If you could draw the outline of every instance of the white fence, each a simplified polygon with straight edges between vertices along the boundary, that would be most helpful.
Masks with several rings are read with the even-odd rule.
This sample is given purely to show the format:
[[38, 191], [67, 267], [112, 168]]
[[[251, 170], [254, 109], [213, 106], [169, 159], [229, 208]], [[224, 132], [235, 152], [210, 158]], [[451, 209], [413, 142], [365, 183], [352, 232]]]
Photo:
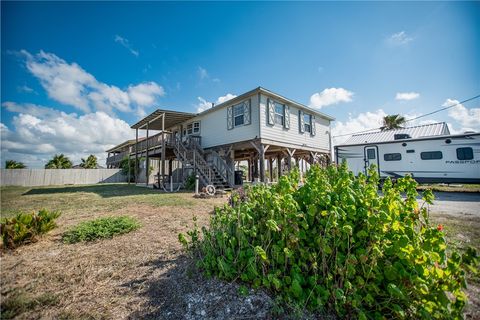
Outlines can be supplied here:
[[127, 178], [126, 176], [122, 174], [120, 169], [0, 169], [0, 186], [39, 186], [62, 185], [77, 185], [86, 184], [109, 183], [113, 183], [126, 182]]

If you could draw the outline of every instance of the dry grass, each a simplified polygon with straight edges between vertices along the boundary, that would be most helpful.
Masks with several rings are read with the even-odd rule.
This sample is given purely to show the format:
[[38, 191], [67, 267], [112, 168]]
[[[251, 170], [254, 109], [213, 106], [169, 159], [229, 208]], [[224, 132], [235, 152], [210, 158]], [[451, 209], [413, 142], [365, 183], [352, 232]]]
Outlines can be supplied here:
[[[161, 194], [150, 190], [123, 185], [114, 186], [96, 186], [30, 189], [26, 188], [12, 188], [2, 189], [2, 215], [9, 215], [18, 210], [29, 211], [44, 207], [54, 210], [60, 210], [64, 213], [58, 220], [59, 227], [36, 243], [19, 248], [2, 256], [1, 281], [2, 310], [12, 305], [20, 312], [18, 319], [59, 318], [69, 319], [88, 318], [96, 319], [107, 318], [127, 318], [132, 314], [148, 307], [148, 298], [141, 293], [146, 290], [138, 280], [160, 275], [167, 271], [166, 267], [152, 265], [154, 261], [176, 259], [181, 248], [177, 240], [177, 234], [191, 228], [193, 214], [197, 215], [199, 225], [206, 225], [214, 205], [222, 204], [226, 199], [194, 200], [191, 194]], [[138, 230], [115, 238], [86, 244], [80, 243], [71, 245], [63, 244], [60, 238], [63, 232], [78, 222], [94, 218], [113, 215], [127, 215], [137, 218], [143, 226]], [[38, 299], [39, 295], [58, 298], [52, 299]]]

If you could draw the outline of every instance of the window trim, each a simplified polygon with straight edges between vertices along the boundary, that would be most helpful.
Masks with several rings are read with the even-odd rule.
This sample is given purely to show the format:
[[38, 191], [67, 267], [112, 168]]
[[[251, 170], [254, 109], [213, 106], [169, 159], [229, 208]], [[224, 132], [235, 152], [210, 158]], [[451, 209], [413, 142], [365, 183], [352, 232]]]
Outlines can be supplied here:
[[[420, 155], [421, 160], [439, 160], [443, 159], [443, 155], [442, 151], [423, 151], [425, 152], [421, 152]], [[440, 157], [431, 157], [431, 155], [435, 155], [433, 154], [440, 154]], [[427, 156], [428, 155], [430, 156]]]
[[400, 161], [402, 160], [402, 156], [401, 153], [386, 153], [382, 156], [384, 157], [384, 161]]

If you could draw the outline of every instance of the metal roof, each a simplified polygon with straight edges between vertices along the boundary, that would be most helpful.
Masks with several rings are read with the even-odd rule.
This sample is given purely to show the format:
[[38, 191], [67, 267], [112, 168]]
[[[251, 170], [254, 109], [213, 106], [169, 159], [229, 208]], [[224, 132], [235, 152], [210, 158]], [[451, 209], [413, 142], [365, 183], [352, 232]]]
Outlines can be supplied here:
[[341, 145], [349, 145], [362, 144], [383, 142], [394, 141], [399, 141], [394, 139], [394, 134], [408, 134], [412, 139], [424, 137], [444, 135], [449, 135], [450, 133], [447, 125], [444, 121], [439, 123], [436, 123], [405, 128], [381, 131], [361, 134], [353, 135], [346, 141]]
[[243, 100], [248, 97], [258, 93], [261, 93], [272, 96], [277, 99], [281, 102], [293, 105], [299, 108], [307, 110], [309, 112], [319, 116], [325, 119], [330, 121], [334, 121], [335, 119], [334, 117], [330, 116], [319, 111], [297, 102], [280, 95], [262, 87], [258, 87], [254, 89], [244, 93], [236, 97], [226, 101], [211, 108], [209, 108], [198, 114], [203, 115], [223, 107], [232, 105]]
[[162, 116], [165, 116], [165, 129], [169, 128], [175, 125], [186, 121], [195, 117], [197, 114], [182, 112], [168, 110], [158, 109], [152, 113], [130, 127], [133, 129], [146, 129], [146, 125], [148, 122], [149, 130], [162, 130]]
[[[136, 143], [136, 140], [134, 139], [130, 139], [132, 140], [127, 140], [105, 151], [106, 152], [112, 152], [117, 151], [122, 149], [126, 146], [128, 146], [132, 145]], [[141, 141], [147, 138], [143, 137], [139, 137], [138, 141]]]

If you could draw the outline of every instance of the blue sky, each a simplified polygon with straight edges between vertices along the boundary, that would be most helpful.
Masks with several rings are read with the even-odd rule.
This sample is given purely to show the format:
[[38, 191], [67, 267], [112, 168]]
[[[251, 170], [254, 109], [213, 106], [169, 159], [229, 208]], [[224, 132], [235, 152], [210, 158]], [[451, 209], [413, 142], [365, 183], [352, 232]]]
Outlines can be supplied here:
[[[335, 135], [378, 127], [382, 115], [398, 113], [412, 117], [434, 110], [440, 106], [480, 95], [480, 2], [301, 2], [184, 3], [168, 2], [92, 2], [82, 3], [2, 2], [1, 83], [2, 163], [6, 159], [22, 160], [32, 167], [40, 167], [55, 153], [66, 152], [75, 162], [91, 152], [104, 159], [103, 150], [133, 136], [128, 126], [158, 107], [193, 112], [207, 105], [261, 86], [334, 116], [337, 120], [332, 126]], [[480, 129], [480, 98], [414, 123], [419, 124], [430, 121], [447, 121], [454, 132]]]

